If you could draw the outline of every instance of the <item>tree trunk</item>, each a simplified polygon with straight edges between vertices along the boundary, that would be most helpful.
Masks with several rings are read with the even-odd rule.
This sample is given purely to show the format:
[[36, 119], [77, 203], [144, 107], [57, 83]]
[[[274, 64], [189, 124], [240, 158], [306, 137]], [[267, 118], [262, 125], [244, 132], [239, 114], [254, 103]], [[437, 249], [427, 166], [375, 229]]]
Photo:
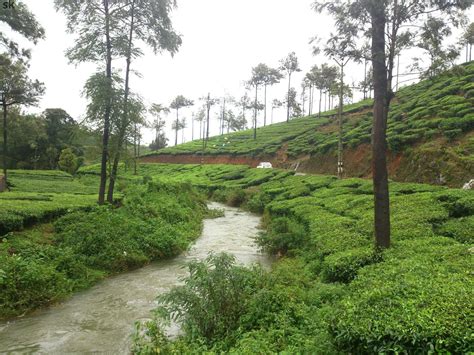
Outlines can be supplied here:
[[137, 157], [139, 160], [141, 153], [141, 129], [142, 128], [138, 127], [138, 140], [137, 153]]
[[207, 147], [207, 144], [209, 139], [210, 121], [210, 110], [211, 106], [210, 99], [210, 94], [208, 94], [207, 111], [207, 122], [206, 135], [204, 149], [208, 148]]
[[194, 113], [192, 116], [192, 141], [194, 141]]
[[319, 109], [318, 118], [322, 117], [321, 116], [322, 104], [322, 89], [320, 89], [319, 105]]
[[364, 75], [363, 92], [363, 98], [364, 100], [367, 99], [367, 59], [365, 59], [364, 64]]
[[5, 184], [7, 189], [8, 189], [7, 169], [8, 159], [8, 149], [7, 140], [8, 136], [7, 131], [7, 110], [8, 108], [5, 101], [6, 100], [4, 97], [3, 101], [4, 100], [2, 104], [3, 108], [3, 172]]
[[264, 90], [264, 101], [265, 99], [264, 106], [264, 127], [266, 126], [267, 114], [267, 86], [265, 83]]
[[287, 122], [289, 122], [290, 114], [290, 98], [291, 80], [291, 73], [289, 73], [288, 87], [287, 98]]
[[137, 129], [137, 125], [135, 122], [134, 129], [134, 175], [137, 175], [137, 158], [138, 154], [137, 143], [138, 133]]
[[132, 0], [131, 9], [131, 19], [127, 52], [125, 77], [124, 100], [124, 109], [119, 132], [118, 134], [116, 151], [110, 176], [107, 197], [107, 201], [112, 204], [113, 200], [115, 184], [118, 172], [118, 168], [123, 144], [128, 124], [128, 103], [130, 88], [129, 89], [130, 73], [133, 37], [135, 22], [135, 0]]
[[254, 140], [256, 140], [257, 136], [257, 112], [258, 106], [257, 108], [258, 102], [258, 85], [255, 85], [255, 101], [254, 106], [255, 104], [254, 111]]
[[341, 70], [340, 89], [339, 98], [338, 121], [338, 161], [337, 170], [338, 178], [341, 179], [343, 178], [344, 169], [343, 158], [343, 107], [344, 85], [344, 63], [341, 63]]
[[176, 119], [175, 136], [175, 146], [179, 145], [178, 144], [178, 136], [179, 120], [179, 110], [177, 107], [176, 112]]
[[100, 175], [99, 194], [98, 201], [99, 205], [103, 205], [105, 201], [105, 195], [107, 179], [108, 148], [110, 135], [110, 118], [112, 106], [112, 102], [110, 96], [112, 82], [112, 48], [110, 34], [110, 23], [109, 4], [109, 0], [103, 0], [105, 16], [106, 55], [106, 76], [108, 80], [109, 91], [104, 116], [104, 123], [102, 143], [101, 171]]
[[224, 97], [223, 106], [222, 122], [221, 127], [221, 135], [225, 134], [224, 133], [225, 119], [225, 113], [226, 115], [225, 108], [226, 104], [226, 100]]
[[374, 196], [374, 228], [376, 249], [382, 249], [390, 247], [390, 214], [388, 176], [386, 157], [387, 148], [386, 135], [386, 129], [388, 102], [388, 84], [385, 48], [385, 31], [386, 21], [384, 9], [382, 4], [375, 3], [371, 9], [372, 27], [372, 55], [373, 69], [374, 91], [374, 104], [373, 147], [372, 168]]

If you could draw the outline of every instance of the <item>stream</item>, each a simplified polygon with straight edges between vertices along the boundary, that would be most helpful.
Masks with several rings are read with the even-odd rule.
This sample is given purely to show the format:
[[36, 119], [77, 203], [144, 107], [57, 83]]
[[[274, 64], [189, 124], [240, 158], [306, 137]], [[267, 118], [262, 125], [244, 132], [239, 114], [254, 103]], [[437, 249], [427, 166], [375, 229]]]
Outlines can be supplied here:
[[156, 296], [167, 291], [179, 283], [179, 279], [187, 275], [185, 264], [191, 260], [205, 259], [209, 252], [227, 252], [233, 254], [239, 263], [247, 265], [258, 262], [264, 266], [270, 265], [270, 259], [259, 253], [253, 239], [258, 234], [259, 217], [241, 210], [210, 202], [209, 207], [222, 209], [226, 212], [224, 217], [204, 220], [204, 228], [201, 236], [191, 247], [189, 251], [173, 259], [154, 263], [138, 270], [109, 278], [99, 283], [90, 289], [76, 294], [66, 301], [36, 312], [31, 315], [0, 323], [0, 353], [80, 353], [105, 352], [113, 354], [128, 354], [135, 321], [150, 318], [150, 311], [156, 307]]

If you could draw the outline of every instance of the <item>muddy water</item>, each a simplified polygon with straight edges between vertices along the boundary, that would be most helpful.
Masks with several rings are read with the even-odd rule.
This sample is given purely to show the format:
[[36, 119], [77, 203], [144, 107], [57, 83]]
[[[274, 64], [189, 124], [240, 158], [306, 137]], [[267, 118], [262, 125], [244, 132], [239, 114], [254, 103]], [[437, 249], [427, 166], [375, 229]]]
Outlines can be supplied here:
[[243, 264], [260, 263], [268, 266], [270, 261], [258, 252], [254, 244], [254, 238], [258, 232], [259, 217], [242, 211], [211, 202], [210, 207], [224, 209], [226, 215], [220, 218], [205, 220], [202, 235], [188, 252], [174, 259], [153, 264], [136, 271], [112, 277], [62, 303], [28, 316], [6, 323], [0, 323], [0, 353], [43, 353], [52, 354], [104, 352], [115, 354], [128, 354], [131, 342], [130, 335], [133, 331], [133, 325], [136, 320], [149, 318], [151, 310], [156, 306], [155, 299], [158, 294], [165, 292], [178, 283], [180, 278], [186, 275], [186, 269], [182, 267], [190, 260], [203, 259], [211, 252], [228, 252], [234, 254], [239, 262]]

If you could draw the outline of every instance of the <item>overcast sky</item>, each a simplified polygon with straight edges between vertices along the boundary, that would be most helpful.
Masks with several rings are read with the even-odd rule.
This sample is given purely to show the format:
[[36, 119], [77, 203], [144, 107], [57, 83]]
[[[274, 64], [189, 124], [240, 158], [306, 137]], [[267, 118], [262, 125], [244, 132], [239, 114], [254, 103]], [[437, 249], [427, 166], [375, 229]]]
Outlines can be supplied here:
[[[169, 54], [155, 55], [149, 51], [145, 51], [145, 56], [132, 64], [133, 69], [141, 72], [142, 78], [134, 76], [131, 82], [132, 89], [143, 97], [146, 104], [157, 103], [168, 105], [174, 97], [181, 94], [196, 101], [196, 105], [188, 110], [183, 110], [183, 115], [190, 121], [192, 112], [198, 110], [199, 98], [210, 92], [212, 96], [219, 97], [228, 94], [239, 98], [246, 92], [243, 82], [250, 77], [251, 69], [260, 62], [277, 68], [279, 60], [291, 52], [296, 52], [303, 70], [292, 79], [293, 85], [299, 90], [304, 73], [314, 64], [321, 64], [324, 59], [312, 57], [310, 39], [315, 36], [327, 38], [332, 28], [332, 21], [328, 16], [315, 13], [311, 8], [311, 0], [178, 0], [178, 8], [173, 14], [174, 27], [183, 36], [183, 45], [173, 59]], [[47, 108], [63, 108], [78, 121], [84, 118], [87, 101], [80, 96], [84, 83], [97, 66], [93, 64], [70, 65], [63, 54], [74, 42], [74, 35], [67, 34], [64, 14], [55, 12], [53, 0], [23, 0], [46, 30], [46, 39], [32, 47], [31, 76], [45, 83], [46, 93], [39, 106], [29, 111], [39, 112]], [[283, 100], [287, 85], [283, 82], [268, 91], [268, 103], [275, 98]], [[363, 66], [353, 66], [348, 72], [348, 82], [359, 81], [363, 76]], [[275, 121], [281, 121], [286, 118], [284, 110], [275, 111]], [[173, 144], [171, 129], [172, 115], [168, 118], [167, 136]], [[144, 132], [144, 141], [150, 143], [154, 134], [149, 130]], [[191, 140], [191, 128], [186, 130], [186, 140]], [[211, 117], [216, 123], [215, 112]], [[121, 62], [116, 62], [116, 66], [123, 66]]]

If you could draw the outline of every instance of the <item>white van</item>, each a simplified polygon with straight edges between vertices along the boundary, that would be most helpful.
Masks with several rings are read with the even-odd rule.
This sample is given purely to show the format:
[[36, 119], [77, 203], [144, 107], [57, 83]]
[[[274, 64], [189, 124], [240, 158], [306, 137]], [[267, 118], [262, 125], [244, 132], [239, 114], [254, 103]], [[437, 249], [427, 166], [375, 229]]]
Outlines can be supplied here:
[[258, 166], [257, 167], [257, 168], [266, 169], [271, 169], [273, 168], [271, 163], [269, 162], [260, 162]]

